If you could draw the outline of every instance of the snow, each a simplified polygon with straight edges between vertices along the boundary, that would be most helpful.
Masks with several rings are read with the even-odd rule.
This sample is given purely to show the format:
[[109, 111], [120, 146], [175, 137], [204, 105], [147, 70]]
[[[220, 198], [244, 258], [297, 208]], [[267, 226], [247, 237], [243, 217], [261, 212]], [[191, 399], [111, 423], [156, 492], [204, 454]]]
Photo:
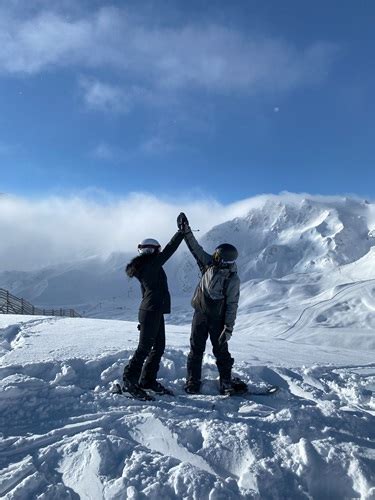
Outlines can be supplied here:
[[[245, 329], [236, 333], [230, 346], [236, 360], [235, 371], [254, 388], [267, 384], [279, 384], [280, 391], [272, 396], [255, 396], [243, 398], [225, 398], [218, 396], [216, 365], [210, 351], [205, 355], [203, 395], [189, 396], [182, 391], [188, 347], [189, 326], [167, 326], [168, 345], [160, 372], [160, 380], [175, 391], [176, 397], [161, 396], [151, 403], [137, 402], [109, 392], [110, 383], [120, 378], [123, 367], [137, 343], [136, 323], [111, 320], [1, 316], [0, 335], [4, 345], [0, 365], [0, 419], [2, 438], [0, 446], [0, 495], [4, 498], [109, 498], [344, 498], [375, 498], [375, 470], [374, 433], [375, 401], [375, 365], [372, 352], [358, 343], [349, 348], [306, 343], [297, 334], [293, 341], [279, 337], [248, 336]], [[357, 332], [352, 330], [348, 335], [356, 338]]]
[[10, 499], [127, 499], [286, 499], [325, 499], [348, 498], [375, 499], [375, 272], [374, 205], [357, 199], [297, 196], [265, 197], [247, 207], [243, 215], [214, 228], [201, 239], [208, 251], [226, 239], [240, 248], [241, 299], [238, 320], [229, 348], [235, 359], [234, 371], [254, 389], [273, 383], [281, 388], [275, 395], [225, 398], [218, 395], [217, 368], [209, 347], [204, 358], [202, 395], [188, 396], [183, 390], [192, 313], [189, 301], [199, 273], [183, 247], [167, 266], [172, 293], [173, 310], [166, 327], [167, 347], [160, 371], [160, 381], [174, 390], [176, 397], [160, 396], [147, 404], [110, 393], [111, 383], [121, 379], [123, 367], [136, 347], [138, 338], [136, 319], [139, 291], [137, 282], [125, 279], [123, 269], [130, 256], [117, 253], [106, 259], [97, 257], [29, 273], [9, 272], [0, 274], [0, 285], [40, 305], [74, 307], [86, 312], [86, 318], [61, 318], [0, 315], [0, 498]]

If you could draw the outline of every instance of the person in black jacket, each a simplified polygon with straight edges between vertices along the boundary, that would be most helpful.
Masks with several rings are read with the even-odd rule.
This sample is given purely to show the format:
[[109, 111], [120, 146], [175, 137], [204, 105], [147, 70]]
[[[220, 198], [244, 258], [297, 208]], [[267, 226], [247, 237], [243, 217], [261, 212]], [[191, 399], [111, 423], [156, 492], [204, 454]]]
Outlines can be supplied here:
[[160, 252], [160, 244], [155, 240], [151, 239], [143, 240], [138, 246], [139, 256], [135, 257], [126, 267], [126, 272], [129, 277], [135, 277], [140, 281], [142, 293], [142, 299], [139, 310], [139, 326], [140, 334], [138, 347], [124, 370], [123, 379], [124, 384], [122, 390], [135, 396], [147, 399], [147, 394], [143, 389], [149, 389], [160, 394], [171, 393], [156, 380], [161, 358], [165, 348], [165, 329], [164, 314], [171, 313], [171, 302], [166, 274], [162, 266], [174, 253], [182, 241], [184, 236], [182, 231], [178, 231], [164, 249]]

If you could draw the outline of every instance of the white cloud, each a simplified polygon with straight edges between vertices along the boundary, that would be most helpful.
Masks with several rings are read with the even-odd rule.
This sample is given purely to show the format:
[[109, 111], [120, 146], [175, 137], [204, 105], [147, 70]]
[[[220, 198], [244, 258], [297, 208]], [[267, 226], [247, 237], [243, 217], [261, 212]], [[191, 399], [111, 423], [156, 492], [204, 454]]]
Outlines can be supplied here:
[[173, 200], [163, 200], [147, 194], [134, 194], [122, 199], [113, 199], [107, 193], [93, 191], [88, 195], [95, 196], [96, 201], [84, 195], [66, 198], [27, 199], [4, 195], [0, 196], [0, 232], [2, 239], [0, 250], [0, 270], [25, 270], [38, 268], [67, 261], [73, 261], [87, 255], [107, 255], [115, 251], [135, 252], [138, 241], [146, 237], [154, 237], [166, 244], [176, 229], [176, 217], [180, 211], [185, 211], [189, 218], [192, 228], [199, 229], [201, 236], [215, 225], [237, 217], [246, 215], [251, 208], [262, 207], [267, 200], [273, 199], [279, 202], [300, 203], [303, 197], [327, 202], [341, 200], [345, 203], [345, 198], [286, 193], [279, 195], [264, 195], [225, 205], [213, 199], [182, 198]]
[[133, 194], [124, 199], [108, 199], [100, 202], [94, 201], [82, 196], [63, 199], [55, 197], [38, 200], [32, 200], [10, 196], [0, 196], [0, 233], [2, 237], [2, 243], [0, 247], [0, 270], [21, 269], [33, 269], [65, 261], [74, 260], [84, 255], [107, 254], [113, 251], [134, 251], [138, 242], [145, 237], [156, 237], [165, 244], [176, 230], [176, 217], [182, 209], [191, 215], [193, 224], [200, 223], [200, 229], [204, 231], [221, 218], [220, 214], [223, 207], [215, 201], [164, 201], [146, 194]]
[[[200, 88], [223, 92], [235, 91], [253, 93], [262, 90], [289, 90], [301, 85], [314, 83], [324, 78], [332, 63], [337, 47], [331, 43], [318, 42], [299, 48], [284, 40], [253, 35], [212, 23], [189, 25], [179, 28], [150, 25], [150, 21], [132, 16], [124, 8], [106, 7], [70, 17], [56, 10], [38, 10], [25, 18], [6, 7], [2, 7], [0, 13], [0, 72], [34, 74], [53, 67], [75, 66], [81, 69], [113, 69], [123, 78], [145, 89], [163, 91]], [[98, 108], [113, 109], [113, 101], [122, 100], [122, 108], [126, 109], [126, 98], [116, 89], [95, 81], [87, 95], [87, 102]]]
[[81, 80], [81, 87], [84, 92], [84, 99], [88, 108], [99, 111], [129, 112], [131, 103], [129, 98], [122, 89], [117, 86], [107, 84], [97, 80], [90, 80], [85, 78]]

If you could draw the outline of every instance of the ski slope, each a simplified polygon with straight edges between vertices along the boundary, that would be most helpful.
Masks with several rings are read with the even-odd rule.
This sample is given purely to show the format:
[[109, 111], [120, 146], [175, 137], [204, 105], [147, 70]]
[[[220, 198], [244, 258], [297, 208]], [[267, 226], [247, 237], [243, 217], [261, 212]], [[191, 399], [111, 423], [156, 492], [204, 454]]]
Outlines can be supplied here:
[[2, 439], [0, 445], [0, 496], [6, 499], [76, 499], [151, 498], [162, 499], [356, 498], [375, 499], [375, 365], [372, 351], [358, 342], [354, 348], [306, 344], [302, 338], [255, 335], [249, 336], [240, 324], [230, 346], [236, 360], [235, 371], [254, 388], [267, 383], [280, 385], [277, 395], [243, 398], [223, 398], [217, 395], [217, 370], [209, 349], [204, 359], [204, 383], [202, 396], [188, 396], [182, 391], [189, 337], [189, 326], [167, 326], [167, 348], [160, 372], [161, 380], [175, 391], [176, 397], [159, 396], [154, 402], [145, 403], [110, 394], [108, 390], [111, 382], [121, 377], [122, 369], [137, 343], [136, 323], [109, 320], [4, 316], [0, 318], [1, 355], [0, 362], [0, 419]]

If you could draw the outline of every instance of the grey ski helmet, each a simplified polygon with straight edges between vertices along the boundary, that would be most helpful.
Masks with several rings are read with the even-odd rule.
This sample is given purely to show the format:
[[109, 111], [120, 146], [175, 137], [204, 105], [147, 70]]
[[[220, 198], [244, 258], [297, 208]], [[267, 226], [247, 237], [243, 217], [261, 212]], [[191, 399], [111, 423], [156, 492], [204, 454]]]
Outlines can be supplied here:
[[229, 264], [234, 263], [234, 262], [238, 257], [238, 252], [236, 248], [232, 245], [227, 243], [224, 243], [220, 245], [215, 249], [213, 256], [214, 261], [218, 264]]
[[138, 253], [141, 255], [147, 254], [158, 253], [159, 252], [161, 247], [159, 242], [156, 239], [149, 238], [142, 240], [138, 245]]

